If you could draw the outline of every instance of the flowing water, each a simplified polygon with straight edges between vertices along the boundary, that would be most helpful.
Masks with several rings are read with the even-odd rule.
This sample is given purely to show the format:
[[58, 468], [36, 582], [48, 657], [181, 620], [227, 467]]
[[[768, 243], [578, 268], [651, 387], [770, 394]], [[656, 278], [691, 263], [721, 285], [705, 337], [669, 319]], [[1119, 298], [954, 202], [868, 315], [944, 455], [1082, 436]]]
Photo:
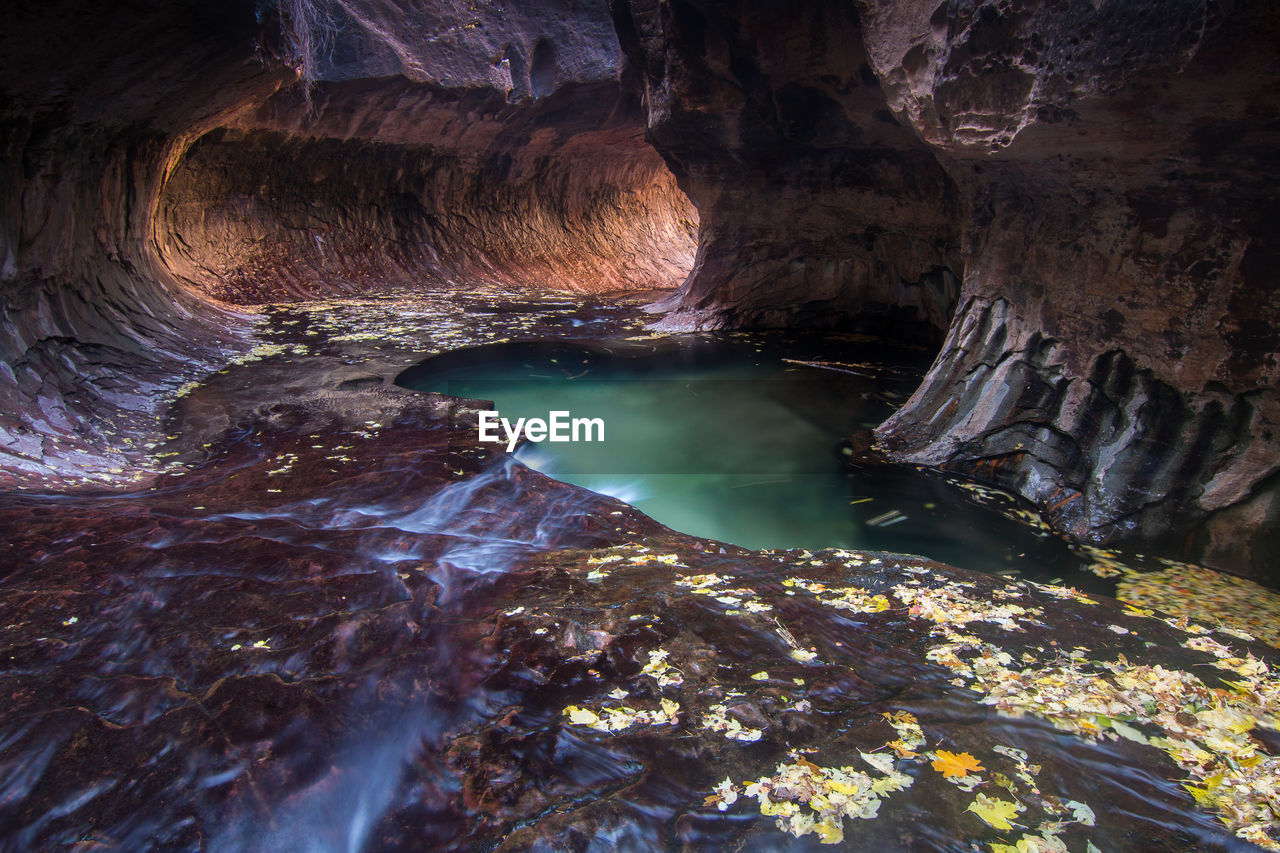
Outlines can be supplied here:
[[[238, 416], [205, 444], [206, 458], [132, 494], [0, 494], [0, 851], [72, 849], [217, 851], [586, 850], [824, 850], [813, 833], [797, 839], [774, 824], [778, 806], [797, 794], [716, 804], [715, 787], [822, 769], [889, 785], [843, 822], [847, 850], [959, 851], [1015, 844], [1023, 832], [1063, 833], [1071, 850], [1248, 850], [1181, 786], [1187, 770], [1133, 737], [1161, 733], [1138, 707], [1120, 737], [1081, 737], [1074, 701], [1006, 715], [983, 701], [994, 666], [1029, 689], [1064, 678], [1101, 680], [1114, 660], [1149, 663], [1214, 681], [1212, 655], [1188, 646], [1184, 630], [1104, 600], [862, 549], [928, 553], [968, 567], [1040, 577], [1074, 572], [1075, 556], [1057, 539], [1007, 516], [1023, 509], [989, 492], [902, 468], [849, 469], [838, 449], [843, 436], [881, 421], [915, 386], [926, 356], [861, 339], [748, 336], [509, 344], [510, 319], [402, 376], [404, 384], [493, 400], [505, 417], [544, 417], [552, 409], [605, 420], [605, 442], [531, 444], [511, 459], [497, 444], [477, 446], [473, 422], [436, 397], [399, 393], [310, 394], [260, 407], [264, 387], [288, 377], [332, 381], [330, 362], [274, 356], [213, 378], [189, 399], [193, 418], [230, 410]], [[753, 552], [672, 532], [624, 503], [548, 478], [521, 459], [598, 490], [622, 494], [664, 524], [734, 543], [809, 550]], [[987, 769], [978, 791], [943, 776], [929, 760], [933, 748], [972, 754]], [[971, 810], [978, 794], [1017, 799], [1016, 828], [999, 829]], [[310, 341], [306, 314], [279, 312], [280, 345]], [[363, 343], [324, 340], [349, 366], [368, 356]], [[488, 315], [449, 302], [439, 315], [480, 327]], [[915, 754], [896, 756], [906, 719], [918, 720]], [[1084, 804], [1098, 815], [1084, 822], [1062, 804]], [[919, 604], [929, 597], [954, 604], [946, 613]], [[437, 340], [444, 321], [424, 318]]]

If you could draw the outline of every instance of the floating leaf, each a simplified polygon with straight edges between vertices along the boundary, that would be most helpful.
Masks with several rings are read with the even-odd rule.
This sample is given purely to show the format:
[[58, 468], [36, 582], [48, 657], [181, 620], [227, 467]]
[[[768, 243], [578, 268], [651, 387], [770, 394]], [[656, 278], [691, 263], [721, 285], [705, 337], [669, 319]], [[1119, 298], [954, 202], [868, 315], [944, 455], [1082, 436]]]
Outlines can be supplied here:
[[972, 772], [977, 772], [984, 769], [978, 760], [967, 752], [957, 754], [944, 750], [939, 750], [934, 753], [934, 758], [931, 763], [933, 768], [947, 778], [956, 777], [963, 777]]
[[588, 709], [582, 708], [575, 706], [570, 706], [565, 709], [565, 713], [569, 716], [570, 722], [576, 725], [585, 725], [590, 726], [599, 722], [599, 718], [597, 714]]
[[994, 828], [1002, 830], [1008, 830], [1012, 828], [1011, 819], [1017, 816], [1020, 810], [1019, 804], [979, 793], [974, 802], [970, 804], [966, 810], [974, 813], [985, 822]]
[[844, 838], [842, 824], [834, 819], [828, 818], [815, 824], [814, 830], [819, 836], [820, 843], [829, 845], [838, 844], [842, 842]]
[[871, 754], [863, 752], [859, 754], [865, 761], [881, 772], [887, 774], [894, 772], [895, 766], [894, 760], [891, 756], [884, 754]]
[[1068, 800], [1065, 804], [1072, 813], [1075, 820], [1083, 825], [1091, 827], [1095, 825], [1096, 820], [1096, 816], [1092, 809], [1087, 805], [1078, 801], [1072, 800]]

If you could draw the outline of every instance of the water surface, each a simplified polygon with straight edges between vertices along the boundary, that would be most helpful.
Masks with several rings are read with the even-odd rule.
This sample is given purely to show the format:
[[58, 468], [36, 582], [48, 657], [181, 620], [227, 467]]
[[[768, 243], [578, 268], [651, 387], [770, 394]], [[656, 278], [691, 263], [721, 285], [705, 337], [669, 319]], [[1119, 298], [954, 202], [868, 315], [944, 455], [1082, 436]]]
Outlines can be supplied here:
[[547, 418], [552, 410], [605, 422], [605, 441], [527, 442], [516, 451], [518, 460], [558, 479], [625, 500], [658, 521], [685, 533], [755, 549], [836, 547], [914, 553], [974, 570], [1015, 574], [1040, 581], [1063, 580], [1085, 588], [1105, 589], [1063, 541], [1008, 515], [1022, 508], [1010, 499], [909, 467], [850, 468], [841, 452], [845, 437], [883, 422], [914, 391], [931, 354], [860, 336], [745, 334], [683, 336], [574, 343], [522, 342], [464, 349], [435, 357], [402, 374], [398, 381], [406, 387], [492, 401], [504, 419]]

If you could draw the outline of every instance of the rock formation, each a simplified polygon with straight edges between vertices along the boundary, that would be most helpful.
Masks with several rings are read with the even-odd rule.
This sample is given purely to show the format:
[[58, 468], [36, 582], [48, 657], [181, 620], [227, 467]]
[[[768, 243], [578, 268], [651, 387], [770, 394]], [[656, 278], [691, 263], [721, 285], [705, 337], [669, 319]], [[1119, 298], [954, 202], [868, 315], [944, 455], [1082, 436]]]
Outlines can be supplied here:
[[615, 19], [622, 44], [643, 76], [650, 137], [699, 209], [701, 228], [696, 267], [681, 289], [664, 307], [672, 309], [663, 325], [676, 328], [754, 326], [821, 325], [882, 331], [910, 328], [939, 336], [947, 326], [958, 292], [959, 198], [949, 178], [925, 145], [892, 117], [861, 45], [857, 15], [851, 5], [825, 4], [676, 3], [615, 3]]
[[[1137, 541], [1277, 583], [1277, 327], [1280, 7], [1253, 0], [1066, 3], [1061, 0], [551, 0], [509, 4], [435, 0], [52, 0], [6, 7], [0, 47], [0, 650], [0, 849], [760, 849], [846, 839], [865, 849], [1280, 849], [1276, 626], [1209, 626], [1072, 589], [965, 572], [915, 557], [848, 550], [750, 551], [670, 531], [621, 502], [547, 478], [475, 439], [476, 402], [406, 391], [391, 379], [425, 355], [531, 337], [643, 338], [648, 321], [665, 328], [823, 327], [891, 334], [941, 352], [916, 395], [859, 445], [874, 459], [961, 472], [1032, 498], [1059, 530], [1086, 542]], [[1146, 585], [1174, 589], [1201, 570], [1179, 564]]]
[[[958, 303], [937, 363], [912, 401], [876, 431], [882, 450], [891, 459], [957, 470], [1005, 485], [1035, 501], [1061, 530], [1086, 541], [1134, 540], [1237, 571], [1269, 575], [1278, 530], [1277, 337], [1280, 306], [1270, 282], [1278, 236], [1275, 86], [1280, 18], [1268, 4], [1173, 2], [1155, 4], [969, 3], [921, 4], [865, 0], [854, 11], [816, 2], [777, 6], [728, 2], [614, 3], [619, 32], [644, 77], [651, 134], [703, 214], [699, 260], [668, 321], [701, 325], [820, 322], [886, 314], [886, 306], [939, 322]], [[964, 280], [958, 298], [927, 300], [921, 285], [953, 278]]]
[[1122, 4], [856, 2], [747, 3], [724, 0], [557, 2], [504, 11], [444, 0], [138, 3], [112, 10], [76, 0], [17, 10], [4, 30], [0, 141], [7, 176], [0, 191], [0, 284], [3, 294], [0, 448], [6, 485], [61, 488], [146, 481], [166, 397], [249, 349], [252, 318], [231, 305], [472, 281], [591, 291], [680, 286], [663, 304], [663, 327], [830, 326], [894, 333], [942, 348], [920, 392], [876, 433], [881, 453], [894, 460], [956, 470], [1009, 487], [1034, 500], [1061, 531], [1090, 542], [1139, 541], [1225, 568], [1266, 577], [1277, 534], [1277, 301], [1269, 282], [1276, 253], [1277, 12], [1262, 2]]
[[5, 316], [1, 380], [3, 483], [34, 487], [137, 482], [152, 474], [144, 447], [159, 438], [158, 414], [165, 396], [246, 350], [246, 318], [227, 306], [466, 281], [522, 283], [543, 289], [602, 290], [668, 287], [683, 278], [692, 262], [696, 214], [643, 136], [637, 96], [618, 85], [619, 48], [605, 7], [552, 2], [515, 14], [478, 15], [463, 2], [364, 5], [338, 2], [269, 4], [145, 3], [114, 11], [74, 0], [21, 12], [6, 29], [2, 138], [5, 166], [0, 236]]
[[1156, 538], [1175, 531], [1183, 553], [1238, 570], [1273, 571], [1280, 506], [1276, 502], [1280, 454], [1277, 446], [1280, 303], [1271, 282], [1280, 229], [1274, 192], [1280, 164], [1274, 144], [1280, 115], [1270, 94], [1280, 79], [1273, 57], [1280, 40], [1280, 15], [1264, 3], [1170, 3], [1138, 6], [990, 5], [948, 7], [927, 19], [900, 14], [893, 4], [866, 4], [867, 40], [894, 112], [933, 145], [966, 199], [964, 301], [940, 359], [917, 396], [878, 432], [895, 457], [994, 474], [1047, 509], [1056, 524], [1080, 538]]

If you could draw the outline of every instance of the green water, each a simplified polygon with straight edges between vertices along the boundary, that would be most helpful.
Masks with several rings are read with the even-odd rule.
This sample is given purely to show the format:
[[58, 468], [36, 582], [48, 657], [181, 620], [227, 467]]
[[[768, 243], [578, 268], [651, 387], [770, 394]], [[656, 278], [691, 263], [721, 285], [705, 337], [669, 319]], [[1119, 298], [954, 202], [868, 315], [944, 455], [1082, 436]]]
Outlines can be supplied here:
[[760, 334], [728, 336], [695, 335], [639, 341], [564, 343], [514, 343], [450, 352], [404, 372], [398, 381], [405, 387], [491, 401], [504, 419], [546, 418], [551, 410], [604, 421], [604, 441], [526, 443], [515, 452], [519, 461], [558, 479], [623, 499], [662, 523], [682, 532], [752, 548], [839, 547], [920, 554], [967, 568], [1094, 587], [1098, 579], [1080, 571], [1080, 560], [1060, 540], [1008, 517], [1016, 505], [966, 490], [939, 476], [901, 467], [850, 468], [841, 453], [842, 440], [853, 432], [877, 425], [912, 393], [929, 361], [929, 354], [860, 338], [832, 336], [793, 338]]

